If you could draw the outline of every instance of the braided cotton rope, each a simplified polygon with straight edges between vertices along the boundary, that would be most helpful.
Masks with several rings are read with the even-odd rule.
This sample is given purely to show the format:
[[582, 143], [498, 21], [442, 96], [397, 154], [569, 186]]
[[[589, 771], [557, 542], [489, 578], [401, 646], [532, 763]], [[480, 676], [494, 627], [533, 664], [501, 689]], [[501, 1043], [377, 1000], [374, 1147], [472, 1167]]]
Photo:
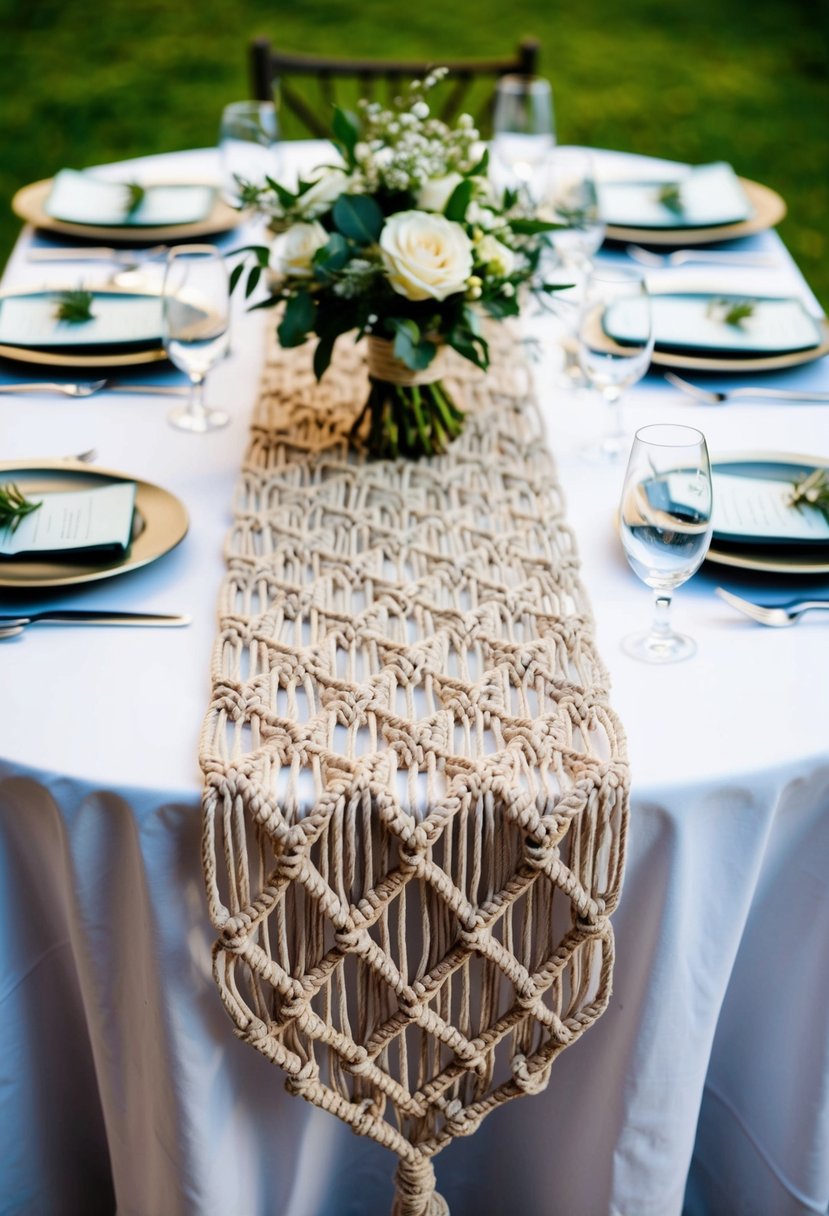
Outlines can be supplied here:
[[217, 931], [214, 975], [237, 1034], [286, 1071], [287, 1087], [398, 1154], [394, 1216], [440, 1216], [449, 1210], [436, 1192], [432, 1158], [455, 1136], [470, 1134], [499, 1103], [545, 1089], [554, 1059], [601, 1014], [609, 998], [613, 956], [611, 915], [619, 896], [626, 834], [628, 773], [624, 737], [607, 700], [607, 674], [595, 650], [590, 609], [579, 579], [577, 553], [523, 366], [500, 328], [492, 370], [485, 377], [456, 359], [448, 388], [468, 409], [467, 427], [447, 455], [429, 461], [365, 463], [343, 438], [368, 389], [362, 351], [346, 344], [319, 387], [313, 380], [307, 351], [271, 351], [238, 490], [212, 670], [212, 697], [201, 740], [204, 793], [203, 859], [211, 920]]

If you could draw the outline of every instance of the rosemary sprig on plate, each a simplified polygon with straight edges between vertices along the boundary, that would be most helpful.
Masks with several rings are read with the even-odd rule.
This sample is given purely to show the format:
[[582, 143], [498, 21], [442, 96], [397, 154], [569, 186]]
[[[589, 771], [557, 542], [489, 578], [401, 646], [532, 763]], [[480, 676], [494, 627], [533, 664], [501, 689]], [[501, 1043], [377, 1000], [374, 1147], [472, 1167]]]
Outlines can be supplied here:
[[0, 486], [0, 529], [15, 532], [23, 518], [38, 509], [43, 504], [39, 501], [35, 502], [27, 499], [15, 483], [8, 483]]
[[144, 200], [146, 193], [146, 189], [139, 183], [135, 181], [130, 181], [125, 184], [127, 192], [127, 203], [125, 211], [125, 219], [134, 215]]
[[679, 183], [666, 183], [660, 187], [657, 193], [657, 199], [661, 204], [673, 213], [678, 215], [682, 213], [684, 209], [684, 205], [681, 193], [681, 187]]
[[756, 305], [748, 299], [738, 300], [720, 298], [711, 300], [706, 309], [706, 315], [717, 319], [728, 325], [736, 327], [741, 327], [744, 321], [754, 315]]
[[811, 506], [818, 510], [829, 523], [829, 475], [826, 469], [820, 468], [801, 478], [793, 484], [793, 491], [789, 501], [797, 510], [802, 511], [805, 506]]
[[84, 289], [72, 289], [58, 293], [55, 314], [57, 321], [72, 324], [78, 324], [87, 322], [93, 319], [92, 307], [93, 293]]

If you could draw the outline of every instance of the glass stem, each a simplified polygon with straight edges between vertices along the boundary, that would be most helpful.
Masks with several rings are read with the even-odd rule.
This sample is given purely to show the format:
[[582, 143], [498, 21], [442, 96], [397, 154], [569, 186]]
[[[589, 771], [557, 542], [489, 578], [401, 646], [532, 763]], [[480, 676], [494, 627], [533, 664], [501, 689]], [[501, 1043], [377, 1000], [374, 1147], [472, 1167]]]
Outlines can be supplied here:
[[191, 384], [190, 395], [188, 405], [188, 411], [193, 418], [204, 419], [206, 412], [205, 402], [204, 399], [205, 379], [203, 376], [199, 377], [191, 376]]
[[672, 599], [671, 595], [663, 591], [654, 591], [654, 613], [650, 630], [647, 641], [648, 645], [657, 647], [671, 636], [672, 632], [670, 620], [670, 610]]
[[621, 409], [621, 389], [615, 387], [605, 391], [605, 396], [609, 409], [608, 425], [606, 435], [607, 440], [617, 444], [624, 438]]

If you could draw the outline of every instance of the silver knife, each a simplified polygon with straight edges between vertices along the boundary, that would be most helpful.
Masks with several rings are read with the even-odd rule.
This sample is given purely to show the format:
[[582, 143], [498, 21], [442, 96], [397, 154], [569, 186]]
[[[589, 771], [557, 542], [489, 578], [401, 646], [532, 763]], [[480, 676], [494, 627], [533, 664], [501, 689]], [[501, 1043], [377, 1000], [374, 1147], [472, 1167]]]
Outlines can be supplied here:
[[178, 627], [188, 625], [191, 621], [191, 616], [179, 614], [166, 614], [96, 610], [49, 610], [35, 613], [12, 615], [0, 615], [0, 630], [22, 627], [39, 622], [81, 625], [96, 624], [121, 626], [130, 625], [164, 627]]

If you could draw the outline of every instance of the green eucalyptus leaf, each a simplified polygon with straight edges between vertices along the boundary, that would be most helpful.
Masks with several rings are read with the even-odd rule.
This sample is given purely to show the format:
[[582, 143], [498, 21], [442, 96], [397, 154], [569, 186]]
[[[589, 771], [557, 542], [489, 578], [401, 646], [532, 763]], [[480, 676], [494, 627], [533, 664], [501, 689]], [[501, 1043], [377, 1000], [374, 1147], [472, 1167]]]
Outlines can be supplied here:
[[458, 222], [463, 222], [470, 202], [475, 192], [475, 184], [470, 178], [464, 178], [453, 190], [444, 208], [444, 214], [447, 219]]
[[557, 230], [564, 226], [555, 222], [526, 218], [511, 218], [508, 222], [511, 229], [515, 234], [524, 235], [536, 235]]
[[354, 114], [339, 107], [335, 107], [332, 126], [334, 141], [344, 152], [350, 168], [355, 165], [354, 151], [360, 135], [359, 121]]
[[245, 297], [250, 298], [258, 284], [262, 274], [262, 267], [257, 264], [251, 270], [249, 274], [245, 289]]
[[489, 163], [489, 149], [486, 148], [477, 164], [468, 172], [468, 177], [486, 177], [488, 173]]
[[314, 329], [316, 318], [316, 308], [313, 300], [309, 293], [302, 291], [291, 297], [287, 301], [284, 315], [277, 332], [280, 343], [283, 347], [291, 347], [301, 345], [307, 338], [309, 333]]
[[420, 328], [413, 319], [390, 318], [388, 323], [394, 330], [393, 354], [414, 371], [423, 370], [431, 363], [438, 351], [435, 343], [422, 335]]
[[383, 213], [374, 198], [366, 195], [341, 195], [335, 202], [332, 213], [334, 223], [338, 231], [344, 236], [361, 244], [373, 244], [378, 240], [384, 221]]

